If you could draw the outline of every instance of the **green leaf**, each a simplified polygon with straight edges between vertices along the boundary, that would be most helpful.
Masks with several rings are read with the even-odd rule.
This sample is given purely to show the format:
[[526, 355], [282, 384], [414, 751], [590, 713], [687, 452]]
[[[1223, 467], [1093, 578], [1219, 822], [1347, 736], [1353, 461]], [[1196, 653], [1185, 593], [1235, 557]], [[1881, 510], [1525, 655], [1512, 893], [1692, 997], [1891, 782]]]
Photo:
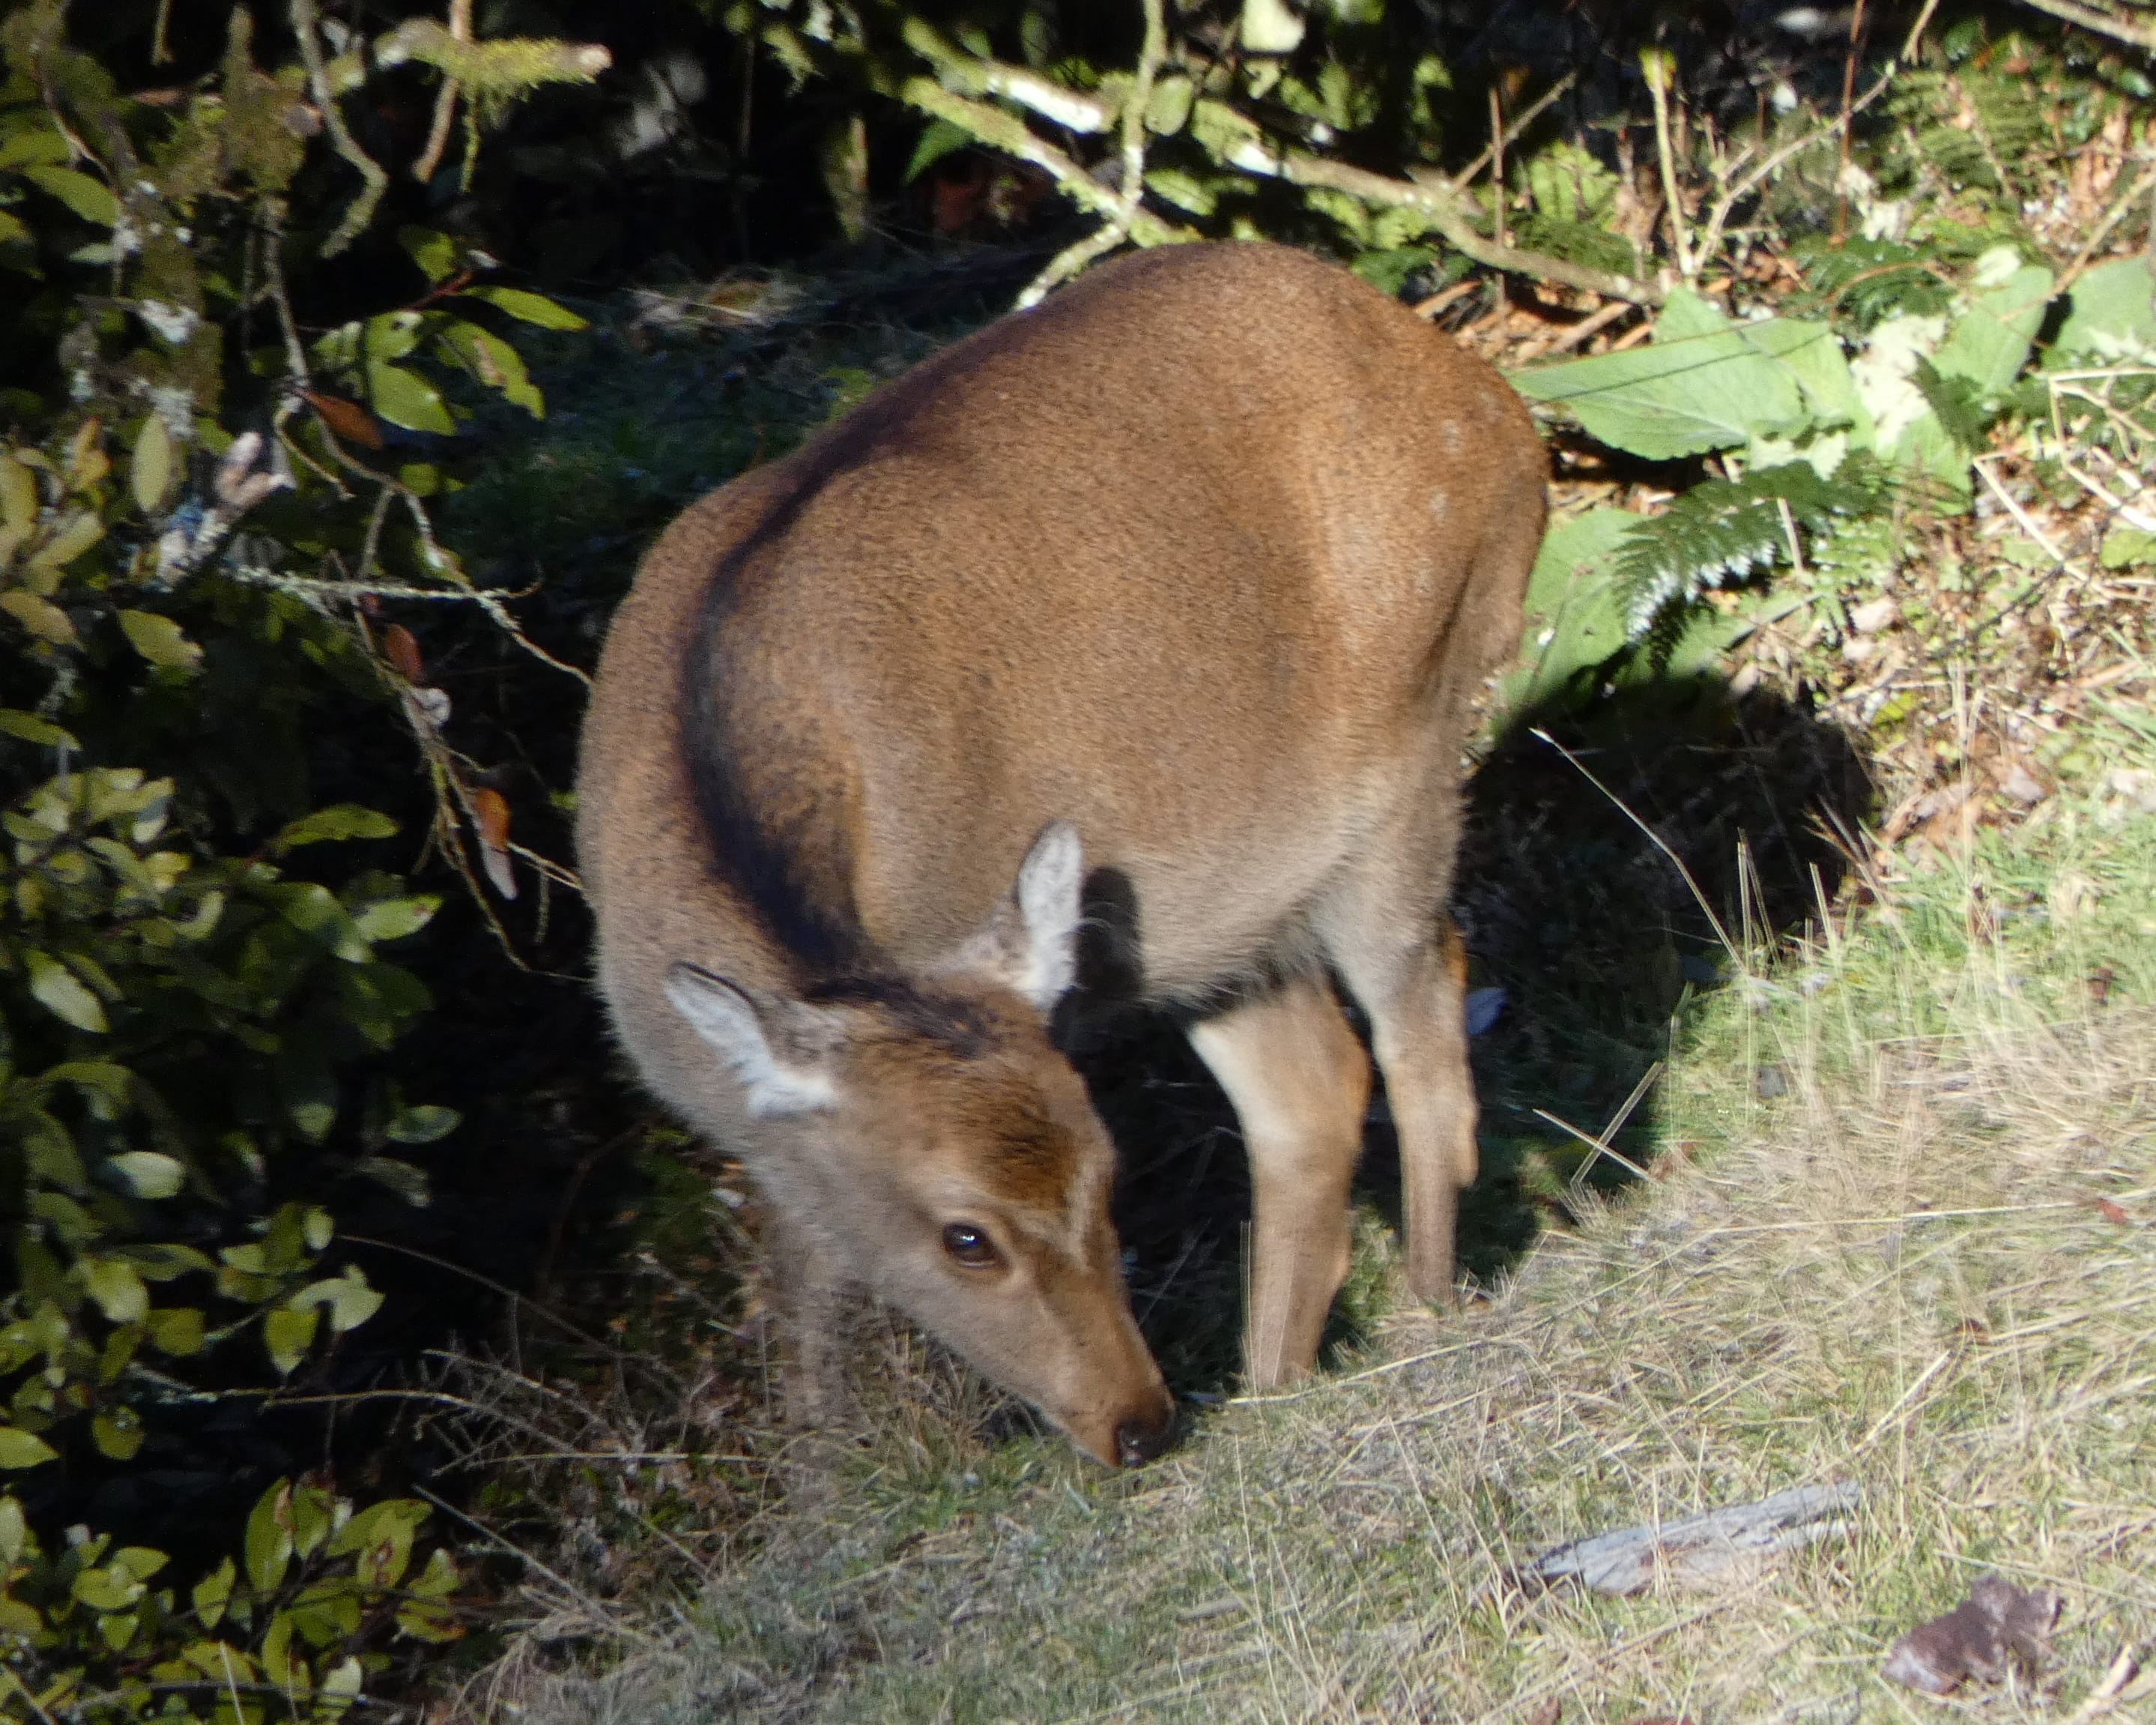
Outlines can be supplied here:
[[[235, 1578], [235, 1566], [228, 1556], [221, 1561], [217, 1568], [197, 1583], [191, 1594], [191, 1602], [197, 1616], [205, 1629], [214, 1629], [223, 1617], [232, 1593]], [[253, 1538], [253, 1527], [250, 1522], [249, 1539]]]
[[70, 732], [38, 716], [15, 709], [0, 708], [0, 732], [39, 746], [80, 749], [80, 743]]
[[73, 645], [78, 639], [74, 623], [66, 612], [49, 600], [19, 588], [0, 594], [0, 610], [4, 610], [34, 636], [52, 645]]
[[1976, 292], [1930, 360], [1942, 375], [1965, 379], [1981, 394], [1994, 394], [2008, 387], [2020, 373], [2051, 301], [2055, 276], [2041, 265], [2014, 268], [2011, 250], [2000, 247], [1977, 260], [1974, 278], [1979, 284], [2004, 275], [1987, 291]]
[[183, 1307], [154, 1309], [145, 1316], [145, 1329], [151, 1344], [160, 1352], [173, 1357], [186, 1357], [201, 1351], [205, 1337], [204, 1316], [198, 1308]]
[[311, 1341], [313, 1314], [316, 1309], [327, 1311], [333, 1332], [342, 1333], [362, 1326], [380, 1309], [385, 1296], [368, 1285], [362, 1271], [355, 1265], [348, 1265], [340, 1276], [316, 1281], [293, 1294], [286, 1304], [290, 1311], [309, 1314]]
[[73, 149], [66, 136], [47, 118], [40, 116], [44, 121], [16, 132], [0, 145], [0, 169], [19, 169], [30, 164], [64, 164], [72, 159]]
[[372, 1180], [416, 1209], [428, 1208], [431, 1202], [430, 1182], [425, 1171], [408, 1162], [385, 1156], [367, 1156], [356, 1160], [351, 1171], [357, 1176]]
[[[1760, 435], [1786, 434], [1804, 422], [1805, 399], [1794, 370], [1775, 353], [1763, 324], [1737, 326], [1699, 296], [1681, 290], [1673, 292], [1656, 325], [1656, 338], [1650, 346], [1517, 372], [1509, 379], [1522, 395], [1567, 408], [1592, 435], [1622, 451], [1661, 461], [1745, 445]], [[1799, 346], [1815, 339], [1799, 325]]]
[[318, 1326], [319, 1311], [312, 1305], [299, 1308], [289, 1305], [271, 1310], [264, 1316], [264, 1343], [270, 1362], [280, 1376], [288, 1376], [298, 1366], [312, 1343]]
[[105, 538], [105, 526], [94, 512], [81, 509], [65, 519], [45, 542], [31, 554], [26, 565], [34, 570], [56, 571], [64, 568]]
[[118, 613], [118, 621], [131, 645], [146, 660], [156, 667], [191, 672], [198, 667], [203, 656], [203, 649], [187, 637], [177, 622], [163, 615], [125, 609]]
[[145, 1584], [122, 1568], [116, 1566], [84, 1568], [75, 1576], [70, 1590], [74, 1598], [96, 1612], [122, 1611], [141, 1601], [146, 1591]]
[[149, 1310], [148, 1290], [135, 1266], [125, 1259], [116, 1256], [95, 1255], [78, 1259], [77, 1269], [87, 1292], [109, 1321], [118, 1325], [141, 1321]]
[[137, 1151], [119, 1153], [109, 1158], [106, 1165], [120, 1174], [133, 1197], [147, 1200], [162, 1200], [176, 1196], [184, 1184], [185, 1171], [182, 1163], [172, 1156], [156, 1151]]
[[544, 328], [560, 331], [580, 331], [588, 327], [588, 320], [547, 296], [530, 291], [503, 286], [481, 286], [465, 290], [465, 296], [480, 299], [512, 317]]
[[30, 949], [23, 955], [29, 973], [31, 994], [48, 1010], [78, 1029], [97, 1033], [106, 1032], [108, 1026], [104, 1010], [96, 996], [60, 961], [39, 950]]
[[373, 363], [367, 368], [367, 381], [371, 404], [380, 417], [406, 429], [447, 435], [454, 435], [455, 425], [439, 393], [415, 373], [393, 364]]
[[87, 221], [109, 228], [116, 224], [121, 212], [118, 201], [104, 183], [79, 170], [47, 164], [30, 164], [21, 169], [25, 178]]
[[39, 511], [39, 497], [36, 481], [31, 469], [12, 454], [0, 450], [0, 524], [19, 538], [27, 538], [36, 523]]
[[161, 416], [153, 412], [146, 420], [136, 444], [131, 463], [131, 489], [138, 508], [146, 516], [157, 513], [170, 490], [174, 472], [173, 448], [171, 436]]
[[13, 1566], [21, 1557], [28, 1543], [28, 1532], [26, 1519], [20, 1502], [12, 1495], [0, 1496], [0, 1570]]
[[454, 275], [458, 268], [460, 247], [449, 235], [437, 231], [408, 224], [399, 229], [396, 238], [432, 284], [439, 284]]
[[374, 1504], [354, 1515], [330, 1542], [326, 1556], [357, 1555], [357, 1578], [367, 1588], [393, 1586], [408, 1564], [412, 1541], [429, 1515], [429, 1506], [421, 1500], [393, 1499]]
[[146, 1434], [141, 1419], [131, 1408], [122, 1407], [97, 1411], [91, 1421], [92, 1440], [100, 1453], [110, 1459], [123, 1461], [131, 1460], [141, 1448]]
[[354, 916], [355, 924], [362, 936], [371, 942], [386, 942], [404, 938], [424, 927], [439, 909], [441, 902], [439, 895], [417, 895], [379, 901], [361, 909]]
[[294, 847], [318, 842], [387, 838], [398, 832], [398, 824], [388, 816], [359, 805], [346, 803], [325, 807], [287, 825], [271, 842], [271, 850], [280, 853]]
[[2156, 363], [2156, 281], [2144, 257], [2137, 255], [2100, 265], [2076, 280], [2071, 291], [2069, 311], [2051, 347], [2048, 364]]
[[910, 184], [916, 180], [926, 169], [947, 155], [971, 143], [971, 135], [951, 121], [938, 117], [932, 119], [921, 134], [905, 171], [904, 182]]
[[498, 390], [509, 403], [522, 408], [535, 418], [544, 417], [543, 396], [531, 381], [522, 357], [502, 337], [471, 322], [454, 319], [444, 327], [441, 338], [443, 356], [459, 364], [487, 387]]
[[424, 1105], [404, 1108], [392, 1118], [386, 1129], [386, 1136], [392, 1141], [403, 1144], [423, 1144], [434, 1142], [454, 1130], [461, 1122], [462, 1116], [456, 1110], [441, 1105]]
[[1614, 577], [1614, 559], [1639, 518], [1620, 509], [1604, 507], [1559, 523], [1547, 535], [1530, 578], [1521, 662], [1499, 684], [1498, 706], [1507, 715], [1532, 710], [1558, 698], [1580, 672], [1602, 665], [1625, 647], [1629, 637], [1622, 592]]
[[13, 1425], [0, 1424], [0, 1470], [18, 1470], [33, 1467], [56, 1458], [58, 1452], [35, 1434]]

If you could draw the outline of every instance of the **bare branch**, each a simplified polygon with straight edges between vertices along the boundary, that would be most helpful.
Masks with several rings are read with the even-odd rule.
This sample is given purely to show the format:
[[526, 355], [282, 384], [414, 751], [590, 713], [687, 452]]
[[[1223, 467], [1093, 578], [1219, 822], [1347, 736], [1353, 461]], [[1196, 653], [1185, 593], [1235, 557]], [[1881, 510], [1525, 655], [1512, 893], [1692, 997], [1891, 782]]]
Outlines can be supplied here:
[[2072, 0], [2022, 0], [2025, 3], [2060, 19], [2105, 35], [2148, 53], [2156, 53], [2156, 23], [2143, 23]]
[[321, 52], [316, 0], [290, 0], [290, 15], [313, 99], [322, 112], [325, 126], [336, 154], [362, 173], [364, 187], [322, 249], [323, 257], [332, 257], [345, 250], [371, 220], [388, 183], [388, 172], [358, 145], [344, 122]]
[[1236, 150], [1230, 164], [1248, 172], [1278, 177], [1295, 184], [1323, 186], [1346, 192], [1368, 203], [1416, 209], [1428, 215], [1441, 236], [1460, 252], [1486, 266], [1561, 284], [1640, 305], [1660, 306], [1665, 298], [1664, 290], [1655, 284], [1498, 243], [1482, 234], [1474, 225], [1464, 200], [1447, 185], [1398, 180], [1294, 149], [1276, 152], [1255, 142]]

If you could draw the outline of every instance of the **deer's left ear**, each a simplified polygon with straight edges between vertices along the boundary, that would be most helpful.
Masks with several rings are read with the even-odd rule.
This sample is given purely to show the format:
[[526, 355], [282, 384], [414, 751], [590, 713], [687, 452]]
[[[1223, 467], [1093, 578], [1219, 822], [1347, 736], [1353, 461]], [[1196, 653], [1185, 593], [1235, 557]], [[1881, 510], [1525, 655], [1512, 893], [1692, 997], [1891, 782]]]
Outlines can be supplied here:
[[1058, 820], [1045, 827], [1031, 845], [1011, 888], [979, 929], [960, 947], [947, 968], [972, 973], [1014, 989], [1045, 1017], [1075, 982], [1084, 858], [1078, 832], [1069, 821]]

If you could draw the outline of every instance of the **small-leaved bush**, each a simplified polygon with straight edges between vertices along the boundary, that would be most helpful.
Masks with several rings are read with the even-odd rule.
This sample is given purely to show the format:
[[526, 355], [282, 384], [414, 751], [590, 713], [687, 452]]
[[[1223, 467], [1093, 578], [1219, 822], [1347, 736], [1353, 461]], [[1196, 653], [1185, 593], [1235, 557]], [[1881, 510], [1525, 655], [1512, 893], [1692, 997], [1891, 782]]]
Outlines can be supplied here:
[[[357, 1175], [424, 1203], [427, 1177], [409, 1154], [458, 1126], [454, 1111], [403, 1095], [382, 1058], [429, 1012], [429, 990], [392, 955], [439, 908], [388, 860], [397, 822], [359, 802], [321, 802], [313, 787], [321, 739], [357, 733], [408, 780], [416, 753], [434, 780], [444, 826], [489, 814], [441, 732], [449, 715], [380, 598], [416, 590], [507, 619], [433, 540], [424, 504], [439, 478], [426, 464], [376, 465], [388, 425], [451, 436], [485, 392], [536, 415], [544, 404], [510, 337], [519, 325], [581, 328], [583, 320], [545, 297], [483, 280], [492, 262], [443, 233], [408, 229], [413, 299], [304, 337], [295, 306], [377, 219], [382, 173], [342, 122], [339, 104], [386, 63], [432, 67], [464, 125], [466, 176], [484, 125], [538, 84], [591, 76], [604, 54], [558, 42], [465, 42], [423, 18], [335, 55], [310, 6], [295, 5], [282, 65], [262, 67], [249, 9], [233, 9], [223, 54], [178, 89], [125, 96], [105, 64], [73, 44], [65, 0], [35, 0], [0, 22], [0, 296], [13, 329], [0, 476], [0, 1220], [13, 1271], [0, 1301], [0, 1719], [334, 1718], [357, 1704], [393, 1640], [454, 1637], [457, 1565], [425, 1537], [426, 1503], [398, 1497], [357, 1508], [321, 1479], [272, 1485], [206, 1573], [73, 1520], [90, 1482], [156, 1460], [160, 1423], [325, 1369], [337, 1338], [373, 1317], [383, 1298], [340, 1248], [326, 1195]], [[499, 819], [480, 835], [490, 868], [509, 867]], [[146, 41], [165, 9], [130, 7]]]

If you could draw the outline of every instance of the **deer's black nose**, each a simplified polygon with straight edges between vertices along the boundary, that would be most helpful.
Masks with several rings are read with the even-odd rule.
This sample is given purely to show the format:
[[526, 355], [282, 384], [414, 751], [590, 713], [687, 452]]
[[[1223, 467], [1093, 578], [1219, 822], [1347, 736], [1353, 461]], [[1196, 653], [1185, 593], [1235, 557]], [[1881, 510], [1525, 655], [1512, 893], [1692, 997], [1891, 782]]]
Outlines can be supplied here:
[[1162, 1407], [1157, 1410], [1127, 1417], [1116, 1426], [1116, 1437], [1118, 1458], [1122, 1466], [1136, 1466], [1152, 1460], [1168, 1447], [1174, 1434], [1176, 1423], [1173, 1403], [1163, 1395]]

